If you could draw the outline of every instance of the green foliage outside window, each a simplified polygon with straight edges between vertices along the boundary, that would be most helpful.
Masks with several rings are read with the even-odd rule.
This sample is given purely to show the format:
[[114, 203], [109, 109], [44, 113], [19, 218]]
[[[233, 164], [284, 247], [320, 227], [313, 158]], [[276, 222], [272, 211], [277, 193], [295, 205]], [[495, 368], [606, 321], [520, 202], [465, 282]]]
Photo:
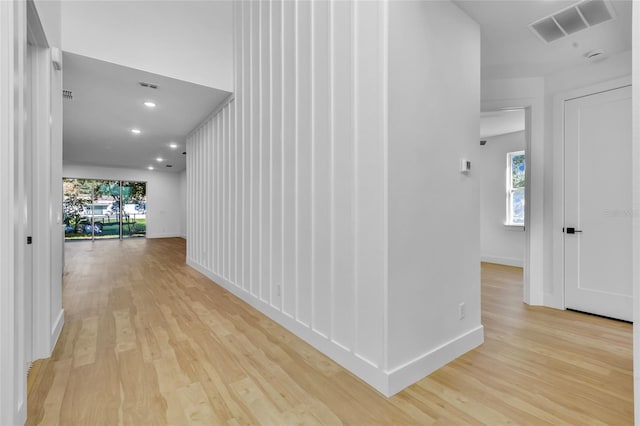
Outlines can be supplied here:
[[525, 187], [525, 171], [526, 167], [525, 162], [525, 154], [518, 154], [511, 157], [512, 161], [511, 169], [512, 175], [512, 187], [513, 189]]

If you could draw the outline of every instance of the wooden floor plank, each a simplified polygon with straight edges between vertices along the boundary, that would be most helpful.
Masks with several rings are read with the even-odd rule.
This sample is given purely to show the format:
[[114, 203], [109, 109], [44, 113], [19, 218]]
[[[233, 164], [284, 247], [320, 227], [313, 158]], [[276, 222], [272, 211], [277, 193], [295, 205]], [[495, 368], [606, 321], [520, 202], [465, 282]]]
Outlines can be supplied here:
[[181, 239], [134, 239], [121, 241], [67, 243], [63, 296], [66, 323], [51, 359], [35, 362], [29, 377], [27, 425], [66, 425], [160, 425], [351, 424], [355, 425], [548, 424], [559, 425], [592, 424], [629, 425], [633, 423], [632, 328], [630, 324], [574, 312], [527, 306], [522, 303], [522, 269], [489, 264], [482, 264], [482, 318], [485, 329], [485, 343], [390, 399], [384, 397], [288, 331], [213, 283], [185, 264], [185, 242]]

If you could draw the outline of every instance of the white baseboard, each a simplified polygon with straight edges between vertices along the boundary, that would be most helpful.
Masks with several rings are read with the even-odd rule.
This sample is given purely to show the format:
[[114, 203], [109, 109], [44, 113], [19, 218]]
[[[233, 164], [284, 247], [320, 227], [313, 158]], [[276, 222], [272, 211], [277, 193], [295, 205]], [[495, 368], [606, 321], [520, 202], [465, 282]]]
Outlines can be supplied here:
[[17, 418], [17, 424], [25, 424], [27, 419], [27, 415], [26, 404], [24, 400], [20, 404], [17, 410], [16, 416]]
[[484, 262], [504, 265], [509, 266], [519, 267], [523, 267], [524, 263], [522, 259], [514, 258], [503, 257], [489, 256], [481, 256], [481, 261]]
[[61, 309], [56, 320], [51, 332], [50, 346], [49, 353], [51, 354], [53, 351], [61, 333], [64, 323], [64, 309]]
[[201, 273], [217, 284], [281, 325], [311, 345], [378, 391], [385, 396], [389, 397], [419, 380], [468, 351], [482, 344], [484, 340], [483, 329], [481, 325], [406, 364], [391, 371], [383, 371], [382, 367], [362, 357], [358, 354], [334, 342], [271, 305], [256, 298], [248, 292], [210, 271], [190, 258], [187, 258], [187, 264]]
[[481, 325], [473, 329], [431, 351], [430, 351], [402, 366], [388, 372], [388, 387], [385, 393], [387, 396], [391, 396], [432, 373], [458, 357], [482, 344], [484, 341], [483, 326]]
[[553, 294], [545, 292], [543, 296], [543, 306], [549, 307], [551, 308], [563, 310], [565, 309], [563, 296], [560, 294]]
[[177, 238], [182, 237], [182, 235], [174, 233], [168, 233], [164, 234], [148, 234], [147, 233], [146, 238], [150, 239], [161, 238]]

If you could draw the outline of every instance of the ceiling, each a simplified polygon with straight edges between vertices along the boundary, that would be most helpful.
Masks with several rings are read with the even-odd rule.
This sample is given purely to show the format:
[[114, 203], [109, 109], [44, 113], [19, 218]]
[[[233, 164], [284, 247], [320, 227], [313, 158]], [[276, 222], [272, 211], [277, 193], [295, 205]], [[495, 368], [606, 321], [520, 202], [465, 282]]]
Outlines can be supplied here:
[[[180, 172], [185, 169], [185, 137], [231, 94], [228, 92], [178, 80], [66, 52], [63, 57], [64, 72], [63, 77], [64, 89], [72, 91], [73, 100], [64, 99], [64, 125], [63, 129], [64, 163], [139, 169], [146, 169], [151, 166], [156, 170]], [[158, 85], [158, 90], [140, 86], [138, 82], [146, 82]], [[155, 109], [144, 106], [144, 101], [153, 101], [156, 105]], [[130, 131], [135, 127], [142, 132], [136, 135]], [[179, 145], [174, 150], [170, 146], [171, 142]], [[161, 163], [156, 158], [163, 158]], [[167, 163], [174, 167], [168, 168]]]
[[553, 0], [456, 0], [453, 1], [481, 25], [482, 79], [529, 77], [543, 76], [584, 63], [586, 53], [596, 49], [602, 49], [609, 55], [631, 50], [631, 8], [632, 2], [628, 0], [617, 0], [609, 1], [616, 15], [615, 19], [548, 44], [540, 40], [527, 26], [531, 23], [577, 3], [577, 1]]
[[524, 109], [518, 109], [514, 110], [507, 110], [487, 112], [481, 113], [480, 124], [480, 139], [489, 138], [495, 136], [522, 131], [525, 129], [525, 113]]

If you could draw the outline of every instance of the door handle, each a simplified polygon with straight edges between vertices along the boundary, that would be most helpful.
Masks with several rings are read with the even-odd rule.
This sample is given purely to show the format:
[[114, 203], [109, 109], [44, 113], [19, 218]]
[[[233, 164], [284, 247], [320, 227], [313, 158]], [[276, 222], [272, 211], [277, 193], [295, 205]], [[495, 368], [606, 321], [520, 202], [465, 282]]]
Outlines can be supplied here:
[[582, 230], [578, 230], [573, 227], [566, 227], [568, 228], [563, 228], [563, 232], [564, 231], [568, 234], [582, 233], [583, 232]]

